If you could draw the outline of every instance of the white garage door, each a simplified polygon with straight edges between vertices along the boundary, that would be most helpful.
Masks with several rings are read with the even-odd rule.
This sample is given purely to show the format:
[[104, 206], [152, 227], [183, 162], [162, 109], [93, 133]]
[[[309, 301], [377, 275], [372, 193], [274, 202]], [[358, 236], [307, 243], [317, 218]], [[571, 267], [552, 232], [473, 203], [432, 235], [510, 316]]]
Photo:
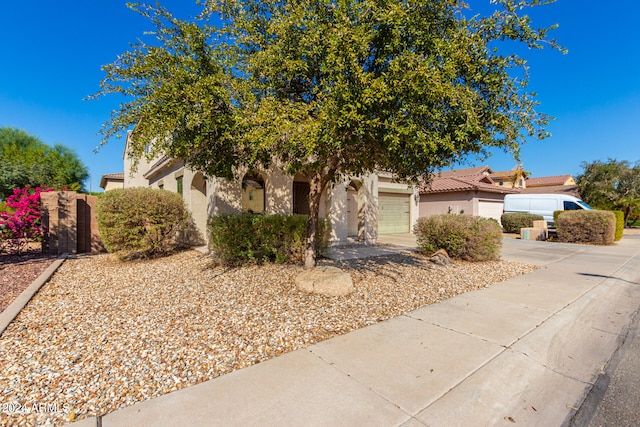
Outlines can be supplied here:
[[410, 196], [406, 194], [380, 193], [378, 200], [379, 204], [378, 215], [378, 234], [383, 234], [410, 233], [410, 211], [409, 204]]
[[504, 205], [502, 201], [478, 201], [478, 216], [488, 218], [493, 218], [500, 222], [500, 218], [503, 212], [503, 207]]

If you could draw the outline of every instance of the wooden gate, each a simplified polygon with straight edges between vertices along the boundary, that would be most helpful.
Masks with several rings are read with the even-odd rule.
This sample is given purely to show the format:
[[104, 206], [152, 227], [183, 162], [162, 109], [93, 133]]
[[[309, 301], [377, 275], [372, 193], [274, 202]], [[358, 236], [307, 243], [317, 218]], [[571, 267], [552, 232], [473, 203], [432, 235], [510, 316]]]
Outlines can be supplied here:
[[98, 197], [69, 191], [61, 191], [59, 192], [47, 192], [41, 193], [42, 213], [42, 222], [46, 230], [43, 242], [43, 252], [55, 255], [66, 253], [84, 253], [105, 251], [100, 238], [98, 228], [96, 208]]

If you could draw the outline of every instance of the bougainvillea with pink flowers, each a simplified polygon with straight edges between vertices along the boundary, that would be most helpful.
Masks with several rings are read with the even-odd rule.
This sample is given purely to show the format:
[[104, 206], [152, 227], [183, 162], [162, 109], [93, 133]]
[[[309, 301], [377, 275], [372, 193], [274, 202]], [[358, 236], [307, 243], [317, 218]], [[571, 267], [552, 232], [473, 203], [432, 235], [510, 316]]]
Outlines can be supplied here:
[[45, 231], [41, 221], [41, 209], [40, 196], [41, 192], [55, 191], [51, 188], [45, 189], [37, 188], [33, 189], [28, 187], [21, 189], [14, 189], [13, 194], [7, 198], [4, 204], [6, 209], [0, 213], [0, 254], [18, 255], [22, 253], [29, 242], [37, 241], [41, 241]]

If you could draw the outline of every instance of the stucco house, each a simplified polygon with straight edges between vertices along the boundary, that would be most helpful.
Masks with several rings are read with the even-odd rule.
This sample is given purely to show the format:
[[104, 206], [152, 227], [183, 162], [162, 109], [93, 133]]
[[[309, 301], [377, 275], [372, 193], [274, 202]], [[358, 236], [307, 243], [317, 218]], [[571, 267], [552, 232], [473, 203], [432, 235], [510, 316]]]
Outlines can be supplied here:
[[545, 177], [529, 178], [526, 181], [526, 187], [523, 191], [523, 193], [530, 194], [543, 194], [554, 193], [570, 195], [578, 197], [579, 193], [579, 190], [576, 182], [572, 175], [567, 174], [565, 175], [549, 176]]
[[[238, 173], [242, 178], [235, 180], [207, 176], [186, 167], [182, 161], [167, 157], [158, 158], [148, 161], [142, 158], [134, 170], [134, 159], [129, 156], [129, 133], [124, 152], [124, 188], [137, 187], [147, 187], [163, 189], [181, 194], [203, 242], [207, 240], [207, 219], [212, 215], [241, 212], [283, 214], [308, 214], [308, 202], [309, 184], [301, 175], [291, 176], [285, 174], [275, 165], [266, 170], [245, 170]], [[391, 174], [377, 173], [359, 177], [354, 177], [327, 188], [322, 196], [319, 215], [329, 221], [331, 229], [331, 244], [336, 245], [357, 241], [366, 244], [375, 244], [379, 234], [410, 233], [419, 215], [418, 204], [419, 198], [417, 189], [402, 183], [395, 182]]]
[[118, 188], [124, 188], [124, 173], [120, 172], [118, 173], [106, 174], [102, 175], [100, 183], [100, 187], [105, 191], [112, 190]]
[[499, 221], [503, 211], [505, 194], [516, 194], [521, 192], [521, 188], [514, 188], [509, 185], [497, 183], [491, 178], [492, 170], [487, 166], [464, 169], [443, 172], [433, 177], [431, 181], [420, 188], [419, 215], [421, 217], [447, 213], [458, 214], [464, 214], [489, 218], [493, 218]]
[[529, 194], [559, 193], [577, 196], [578, 188], [575, 181], [571, 175], [564, 175], [530, 178], [527, 172], [523, 171], [520, 165], [509, 171], [493, 171], [488, 165], [475, 167], [444, 171], [436, 173], [430, 182], [420, 188], [419, 217], [445, 213], [467, 214], [484, 217], [493, 218], [499, 221], [502, 213], [504, 196], [508, 194], [524, 193]]

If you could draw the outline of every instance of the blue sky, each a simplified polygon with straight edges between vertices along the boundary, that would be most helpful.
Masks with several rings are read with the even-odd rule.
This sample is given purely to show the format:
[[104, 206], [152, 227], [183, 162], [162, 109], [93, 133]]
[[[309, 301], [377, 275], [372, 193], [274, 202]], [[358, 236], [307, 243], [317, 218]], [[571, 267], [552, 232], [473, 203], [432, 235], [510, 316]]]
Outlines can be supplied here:
[[[147, 21], [127, 8], [123, 0], [78, 2], [69, 0], [50, 1], [34, 0], [5, 2], [0, 8], [0, 48], [3, 58], [0, 68], [0, 127], [8, 126], [20, 128], [49, 144], [61, 143], [74, 148], [90, 170], [91, 182], [86, 188], [98, 192], [101, 174], [123, 171], [123, 141], [114, 139], [94, 154], [100, 140], [98, 132], [112, 110], [118, 107], [118, 99], [109, 97], [90, 101], [82, 100], [97, 91], [103, 75], [101, 66], [111, 62], [151, 26]], [[569, 173], [578, 175], [582, 161], [605, 160], [609, 157], [634, 162], [640, 159], [640, 35], [635, 22], [640, 14], [640, 1], [624, 0], [613, 3], [590, 0], [559, 0], [554, 4], [532, 10], [531, 17], [541, 26], [557, 23], [561, 26], [551, 35], [570, 51], [567, 55], [549, 49], [524, 52], [530, 64], [530, 90], [538, 92], [539, 110], [557, 118], [547, 127], [553, 136], [543, 141], [532, 140], [522, 147], [523, 167], [537, 177]], [[516, 163], [510, 156], [500, 152], [484, 162], [476, 161], [475, 165], [488, 164], [495, 170], [512, 169]], [[190, 0], [168, 0], [161, 3], [180, 16], [195, 10]], [[468, 0], [472, 8], [489, 0]]]

